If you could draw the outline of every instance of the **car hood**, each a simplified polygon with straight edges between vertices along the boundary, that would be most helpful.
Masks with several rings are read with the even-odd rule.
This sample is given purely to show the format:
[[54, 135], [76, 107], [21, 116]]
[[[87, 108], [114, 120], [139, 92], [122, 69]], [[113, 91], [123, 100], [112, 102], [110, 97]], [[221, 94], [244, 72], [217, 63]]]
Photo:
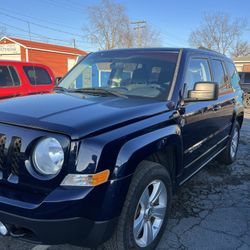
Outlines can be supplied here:
[[29, 127], [61, 133], [69, 135], [73, 139], [78, 139], [103, 130], [108, 130], [128, 124], [164, 112], [169, 111], [165, 102], [156, 101], [148, 98], [120, 97], [110, 97], [90, 96], [79, 94], [57, 93], [44, 94], [0, 100], [0, 123], [11, 124], [24, 127]]

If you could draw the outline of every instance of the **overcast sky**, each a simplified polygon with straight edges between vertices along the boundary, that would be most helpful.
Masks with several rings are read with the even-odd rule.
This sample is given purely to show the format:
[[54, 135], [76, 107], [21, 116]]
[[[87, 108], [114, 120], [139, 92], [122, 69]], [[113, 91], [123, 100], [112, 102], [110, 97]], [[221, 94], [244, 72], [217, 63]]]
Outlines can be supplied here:
[[[72, 46], [72, 42], [75, 37], [77, 47], [88, 51], [97, 50], [91, 44], [82, 40], [82, 28], [86, 21], [86, 7], [99, 1], [95, 0], [16, 0], [0, 0], [1, 7], [0, 10], [0, 26], [6, 26], [7, 32], [12, 36], [29, 39], [28, 28], [28, 21], [30, 26], [31, 36], [34, 39]], [[189, 0], [156, 0], [152, 1], [144, 0], [117, 0], [126, 7], [126, 11], [131, 21], [144, 20], [161, 32], [162, 42], [162, 46], [173, 47], [183, 47], [188, 46], [188, 39], [190, 32], [196, 28], [200, 23], [202, 19], [202, 15], [207, 12], [213, 12], [218, 11], [227, 13], [233, 18], [242, 17], [247, 19], [250, 27], [250, 0]], [[245, 34], [244, 38], [250, 42], [250, 29]]]

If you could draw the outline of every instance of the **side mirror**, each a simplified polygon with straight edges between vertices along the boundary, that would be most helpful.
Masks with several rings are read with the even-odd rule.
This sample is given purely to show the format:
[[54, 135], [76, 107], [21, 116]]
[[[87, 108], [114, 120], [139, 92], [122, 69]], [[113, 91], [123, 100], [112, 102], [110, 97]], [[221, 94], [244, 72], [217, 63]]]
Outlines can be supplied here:
[[59, 82], [61, 81], [62, 77], [56, 77], [55, 80], [55, 86], [58, 86]]
[[194, 90], [190, 90], [188, 93], [188, 97], [186, 101], [193, 101], [191, 102], [198, 101], [209, 101], [216, 100], [218, 99], [219, 91], [219, 87], [217, 83], [211, 82], [196, 82], [194, 86]]

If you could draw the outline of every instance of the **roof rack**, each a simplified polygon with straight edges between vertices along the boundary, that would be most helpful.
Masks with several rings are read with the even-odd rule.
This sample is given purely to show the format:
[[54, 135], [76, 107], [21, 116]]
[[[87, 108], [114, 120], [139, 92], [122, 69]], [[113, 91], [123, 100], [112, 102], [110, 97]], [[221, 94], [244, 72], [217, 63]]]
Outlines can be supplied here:
[[220, 53], [214, 50], [201, 46], [199, 46], [198, 49], [205, 50], [213, 52], [220, 54]]

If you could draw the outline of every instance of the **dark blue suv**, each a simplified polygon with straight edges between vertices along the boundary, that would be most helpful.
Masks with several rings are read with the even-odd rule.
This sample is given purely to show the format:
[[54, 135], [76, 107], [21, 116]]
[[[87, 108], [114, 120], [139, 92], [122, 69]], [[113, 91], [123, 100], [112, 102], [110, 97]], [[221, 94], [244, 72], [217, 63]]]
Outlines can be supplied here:
[[158, 48], [160, 49], [133, 49], [105, 51], [90, 54], [76, 65], [62, 80], [53, 93], [20, 97], [0, 102], [0, 233], [29, 241], [50, 244], [58, 244], [67, 243], [92, 247], [103, 244], [108, 249], [154, 249], [159, 241], [166, 225], [169, 216], [172, 196], [175, 190], [216, 157], [220, 161], [230, 165], [236, 158], [240, 131], [243, 120], [242, 92], [239, 87], [239, 77], [231, 60], [220, 54], [207, 50]]

